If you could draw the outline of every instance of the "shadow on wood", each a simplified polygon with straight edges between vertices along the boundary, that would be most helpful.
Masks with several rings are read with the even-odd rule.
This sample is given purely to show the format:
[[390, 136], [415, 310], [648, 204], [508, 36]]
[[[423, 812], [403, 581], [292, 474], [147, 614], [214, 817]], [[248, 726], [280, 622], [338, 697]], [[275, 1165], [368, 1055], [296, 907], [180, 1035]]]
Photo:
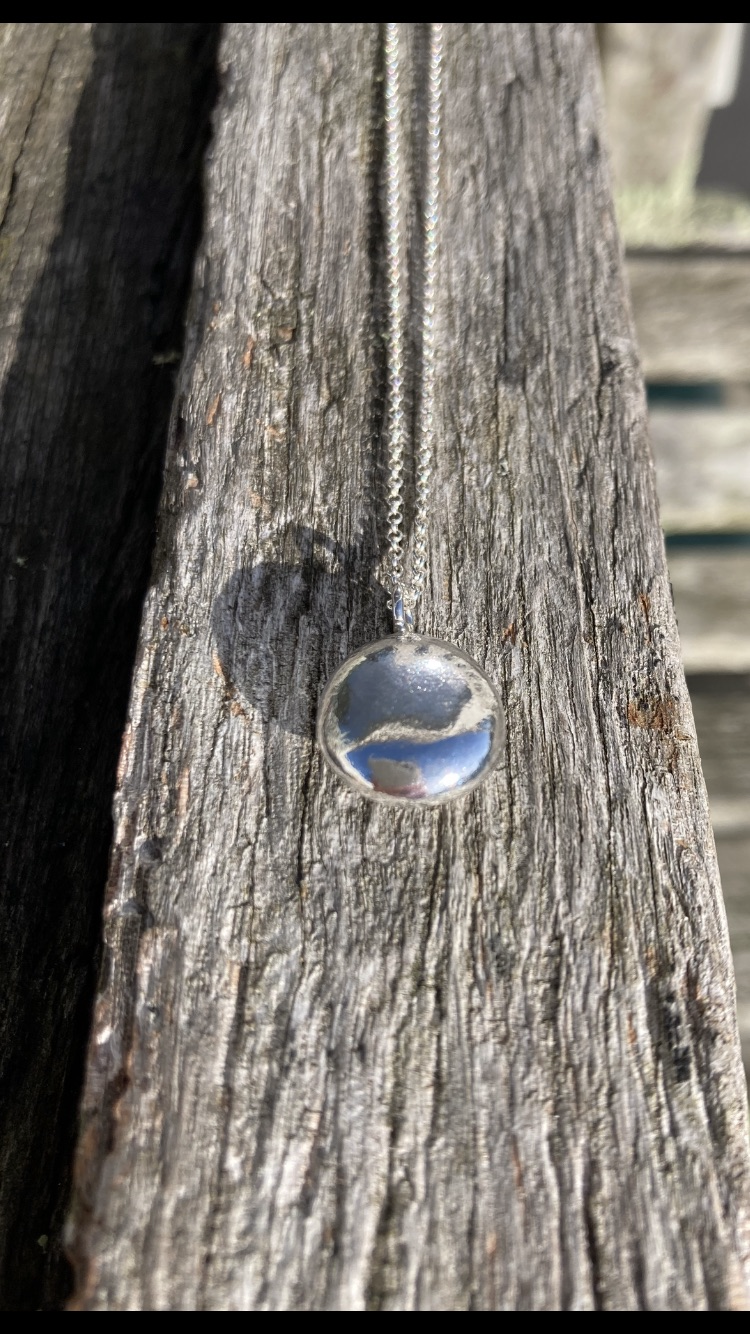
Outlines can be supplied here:
[[[284, 730], [305, 737], [313, 736], [321, 667], [337, 628], [330, 611], [344, 602], [361, 567], [361, 557], [352, 555], [335, 541], [309, 529], [292, 525], [289, 532], [281, 537], [281, 548], [288, 546], [290, 537], [299, 549], [299, 564], [265, 562], [236, 571], [213, 604], [212, 623], [216, 644], [215, 669], [223, 678], [231, 711], [251, 708], [268, 725], [272, 710], [282, 710], [276, 720]], [[389, 632], [388, 592], [373, 576], [362, 590], [372, 609], [374, 628], [361, 636], [361, 643], [352, 641], [352, 651]], [[302, 616], [318, 640], [317, 652], [308, 644], [304, 657], [308, 670], [302, 682], [295, 669], [299, 664], [295, 651]], [[328, 566], [321, 558], [321, 551], [328, 556]]]

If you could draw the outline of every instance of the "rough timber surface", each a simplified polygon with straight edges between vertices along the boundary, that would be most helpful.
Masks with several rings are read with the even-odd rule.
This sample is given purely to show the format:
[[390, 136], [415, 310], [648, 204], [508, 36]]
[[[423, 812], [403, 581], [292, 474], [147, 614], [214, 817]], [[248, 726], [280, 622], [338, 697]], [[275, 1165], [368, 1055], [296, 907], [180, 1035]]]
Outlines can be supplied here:
[[58, 1303], [67, 1286], [59, 1242], [94, 982], [103, 885], [112, 835], [111, 801], [152, 539], [184, 303], [200, 215], [200, 163], [207, 127], [215, 37], [210, 24], [0, 24], [0, 529], [2, 533], [0, 758], [0, 1309], [37, 1309]]
[[229, 25], [222, 42], [221, 89], [207, 174], [207, 219], [168, 456], [157, 543], [121, 760], [106, 920], [106, 956], [90, 1045], [70, 1238], [78, 1273], [76, 1309], [723, 1309], [741, 1306], [748, 1176], [746, 1108], [724, 911], [658, 523], [643, 396], [604, 159], [592, 32], [579, 25], [450, 25], [447, 34], [439, 456], [431, 523], [430, 594], [422, 628], [464, 645], [498, 681], [508, 710], [507, 748], [501, 770], [462, 805], [406, 814], [364, 803], [325, 771], [313, 741], [316, 704], [326, 680], [348, 652], [388, 629], [373, 515], [380, 351], [373, 335], [379, 228], [372, 207], [380, 97], [378, 32], [374, 26]]

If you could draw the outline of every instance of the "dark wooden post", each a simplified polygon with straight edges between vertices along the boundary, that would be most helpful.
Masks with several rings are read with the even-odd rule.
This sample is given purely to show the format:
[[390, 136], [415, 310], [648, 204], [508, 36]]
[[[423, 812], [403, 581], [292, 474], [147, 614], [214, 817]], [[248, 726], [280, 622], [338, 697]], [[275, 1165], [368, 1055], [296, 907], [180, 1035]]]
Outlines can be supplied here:
[[744, 1304], [742, 1227], [747, 1203], [746, 1109], [723, 906], [659, 530], [643, 399], [603, 149], [592, 33], [579, 25], [451, 25], [447, 35], [440, 446], [431, 529], [430, 595], [424, 628], [466, 645], [503, 687], [509, 732], [503, 770], [465, 803], [436, 813], [400, 813], [367, 805], [332, 781], [314, 749], [313, 720], [322, 683], [349, 650], [387, 629], [373, 509], [372, 460], [378, 417], [374, 302], [378, 248], [373, 222], [379, 59], [375, 26], [229, 25], [207, 182], [207, 217], [174, 416], [151, 586], [147, 598], [121, 764], [107, 910], [107, 957], [90, 1045], [71, 1242], [78, 1263], [77, 1309], [437, 1308], [726, 1309]]
[[0, 527], [3, 555], [0, 626], [0, 1310], [57, 1304], [67, 1285], [59, 1246], [100, 934], [101, 898], [112, 834], [111, 799], [149, 558], [187, 289], [200, 220], [200, 175], [212, 91], [216, 34], [210, 24], [0, 24]]

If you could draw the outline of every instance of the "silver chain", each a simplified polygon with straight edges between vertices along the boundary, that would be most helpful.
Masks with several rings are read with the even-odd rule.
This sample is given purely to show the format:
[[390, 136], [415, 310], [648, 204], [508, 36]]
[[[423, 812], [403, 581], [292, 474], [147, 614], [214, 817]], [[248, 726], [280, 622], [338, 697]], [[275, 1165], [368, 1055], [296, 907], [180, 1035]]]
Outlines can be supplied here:
[[421, 333], [422, 371], [416, 441], [416, 491], [411, 566], [408, 584], [405, 569], [404, 492], [404, 458], [409, 436], [405, 382], [408, 273], [406, 206], [404, 184], [404, 139], [400, 39], [400, 24], [386, 24], [385, 51], [385, 131], [387, 296], [388, 312], [388, 565], [396, 630], [402, 630], [412, 624], [412, 613], [424, 587], [427, 564], [427, 521], [435, 435], [436, 331], [436, 296], [441, 146], [443, 24], [430, 24], [427, 114], [427, 156], [425, 194], [422, 219], [424, 238]]

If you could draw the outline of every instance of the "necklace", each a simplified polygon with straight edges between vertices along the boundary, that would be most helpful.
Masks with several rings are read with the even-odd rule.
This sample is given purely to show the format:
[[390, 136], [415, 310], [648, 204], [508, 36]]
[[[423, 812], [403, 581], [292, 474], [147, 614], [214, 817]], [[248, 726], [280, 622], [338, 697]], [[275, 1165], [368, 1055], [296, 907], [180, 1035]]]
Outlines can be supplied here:
[[405, 396], [407, 229], [404, 204], [403, 121], [399, 24], [386, 24], [385, 53], [385, 216], [388, 302], [388, 566], [395, 633], [357, 651], [337, 670], [324, 692], [318, 716], [318, 740], [324, 756], [337, 775], [360, 794], [402, 805], [434, 805], [467, 793], [485, 778], [499, 757], [504, 731], [502, 708], [495, 687], [479, 666], [457, 646], [415, 633], [412, 614], [424, 586], [427, 566], [427, 518], [435, 433], [436, 321], [442, 93], [443, 24], [431, 24], [427, 110], [427, 168], [423, 219], [424, 241], [422, 322], [422, 374], [416, 450], [416, 507], [409, 577], [405, 574], [404, 459], [408, 436]]

